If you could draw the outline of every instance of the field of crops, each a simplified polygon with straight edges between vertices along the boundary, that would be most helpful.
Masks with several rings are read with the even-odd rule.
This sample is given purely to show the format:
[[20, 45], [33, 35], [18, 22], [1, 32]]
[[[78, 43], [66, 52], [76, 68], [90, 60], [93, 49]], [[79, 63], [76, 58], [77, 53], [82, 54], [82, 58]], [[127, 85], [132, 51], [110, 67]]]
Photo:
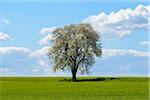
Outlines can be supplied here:
[[103, 78], [89, 77], [79, 78], [78, 82], [72, 82], [68, 79], [70, 78], [50, 77], [45, 77], [37, 78], [29, 77], [31, 78], [23, 77], [18, 78], [16, 77], [0, 77], [0, 100], [149, 100], [149, 78], [128, 78], [130, 77], [122, 78], [112, 78], [108, 77]]

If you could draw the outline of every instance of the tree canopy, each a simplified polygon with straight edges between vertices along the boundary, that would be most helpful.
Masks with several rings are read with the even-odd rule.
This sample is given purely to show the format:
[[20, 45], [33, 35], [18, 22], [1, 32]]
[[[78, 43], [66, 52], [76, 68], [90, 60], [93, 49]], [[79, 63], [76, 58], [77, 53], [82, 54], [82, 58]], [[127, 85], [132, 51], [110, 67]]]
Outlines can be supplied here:
[[90, 67], [94, 64], [95, 60], [94, 62], [95, 55], [96, 56], [100, 57], [102, 53], [101, 49], [101, 45], [100, 40], [98, 33], [94, 30], [90, 24], [74, 24], [76, 25], [63, 26], [65, 27], [55, 29], [52, 34], [53, 34], [53, 43], [50, 50], [49, 51], [49, 56], [52, 61], [53, 66], [52, 67], [54, 72], [58, 70], [64, 70], [62, 71], [69, 70], [70, 70], [72, 74], [72, 80], [75, 81], [76, 79], [76, 74], [79, 69], [82, 74], [86, 73], [90, 73], [89, 72]]

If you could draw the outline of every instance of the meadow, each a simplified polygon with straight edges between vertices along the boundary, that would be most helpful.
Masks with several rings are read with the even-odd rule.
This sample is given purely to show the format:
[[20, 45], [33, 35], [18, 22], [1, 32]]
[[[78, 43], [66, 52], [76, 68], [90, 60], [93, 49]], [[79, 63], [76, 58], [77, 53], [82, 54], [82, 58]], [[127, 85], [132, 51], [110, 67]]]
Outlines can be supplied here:
[[100, 78], [94, 77], [80, 77], [77, 82], [71, 82], [69, 77], [0, 77], [0, 100], [149, 100], [149, 82], [150, 78], [142, 77], [113, 77], [115, 78], [107, 77]]

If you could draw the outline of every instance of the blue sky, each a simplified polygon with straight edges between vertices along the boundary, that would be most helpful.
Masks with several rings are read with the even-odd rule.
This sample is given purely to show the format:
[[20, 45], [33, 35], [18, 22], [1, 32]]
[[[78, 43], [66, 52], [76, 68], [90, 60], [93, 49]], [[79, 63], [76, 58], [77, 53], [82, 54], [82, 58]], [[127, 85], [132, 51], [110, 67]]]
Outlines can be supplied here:
[[148, 12], [150, 9], [148, 2], [141, 1], [133, 2], [125, 0], [121, 2], [114, 0], [114, 2], [105, 1], [101, 2], [97, 0], [93, 1], [66, 1], [36, 1], [24, 1], [20, 2], [16, 0], [12, 1], [6, 0], [0, 0], [0, 75], [3, 76], [53, 76], [58, 76], [60, 75], [65, 76], [70, 75], [70, 72], [63, 72], [51, 73], [51, 64], [46, 55], [46, 50], [50, 45], [50, 43], [47, 43], [46, 39], [49, 38], [51, 31], [56, 28], [71, 24], [77, 24], [86, 22], [91, 24], [98, 33], [100, 33], [103, 50], [104, 52], [102, 58], [96, 58], [96, 62], [91, 69], [91, 76], [97, 76], [101, 75], [110, 76], [144, 76], [148, 75], [148, 62], [149, 52], [148, 47], [150, 43], [148, 39]]

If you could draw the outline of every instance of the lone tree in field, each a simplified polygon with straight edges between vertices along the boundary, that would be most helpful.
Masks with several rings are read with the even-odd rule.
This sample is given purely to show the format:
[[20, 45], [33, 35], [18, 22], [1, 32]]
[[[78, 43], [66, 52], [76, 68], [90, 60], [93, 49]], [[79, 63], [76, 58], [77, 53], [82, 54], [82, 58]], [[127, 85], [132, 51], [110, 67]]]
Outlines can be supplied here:
[[82, 74], [87, 73], [88, 73], [90, 68], [94, 63], [94, 57], [97, 56], [101, 56], [102, 52], [101, 49], [100, 40], [97, 32], [88, 24], [79, 24], [75, 25], [72, 25], [66, 26], [62, 28], [58, 28], [53, 31], [53, 44], [51, 48], [50, 50], [49, 48], [49, 57], [52, 58], [53, 67], [52, 67], [54, 72], [58, 70], [70, 70], [72, 74], [72, 81], [76, 81], [76, 75], [78, 70], [80, 70]]

